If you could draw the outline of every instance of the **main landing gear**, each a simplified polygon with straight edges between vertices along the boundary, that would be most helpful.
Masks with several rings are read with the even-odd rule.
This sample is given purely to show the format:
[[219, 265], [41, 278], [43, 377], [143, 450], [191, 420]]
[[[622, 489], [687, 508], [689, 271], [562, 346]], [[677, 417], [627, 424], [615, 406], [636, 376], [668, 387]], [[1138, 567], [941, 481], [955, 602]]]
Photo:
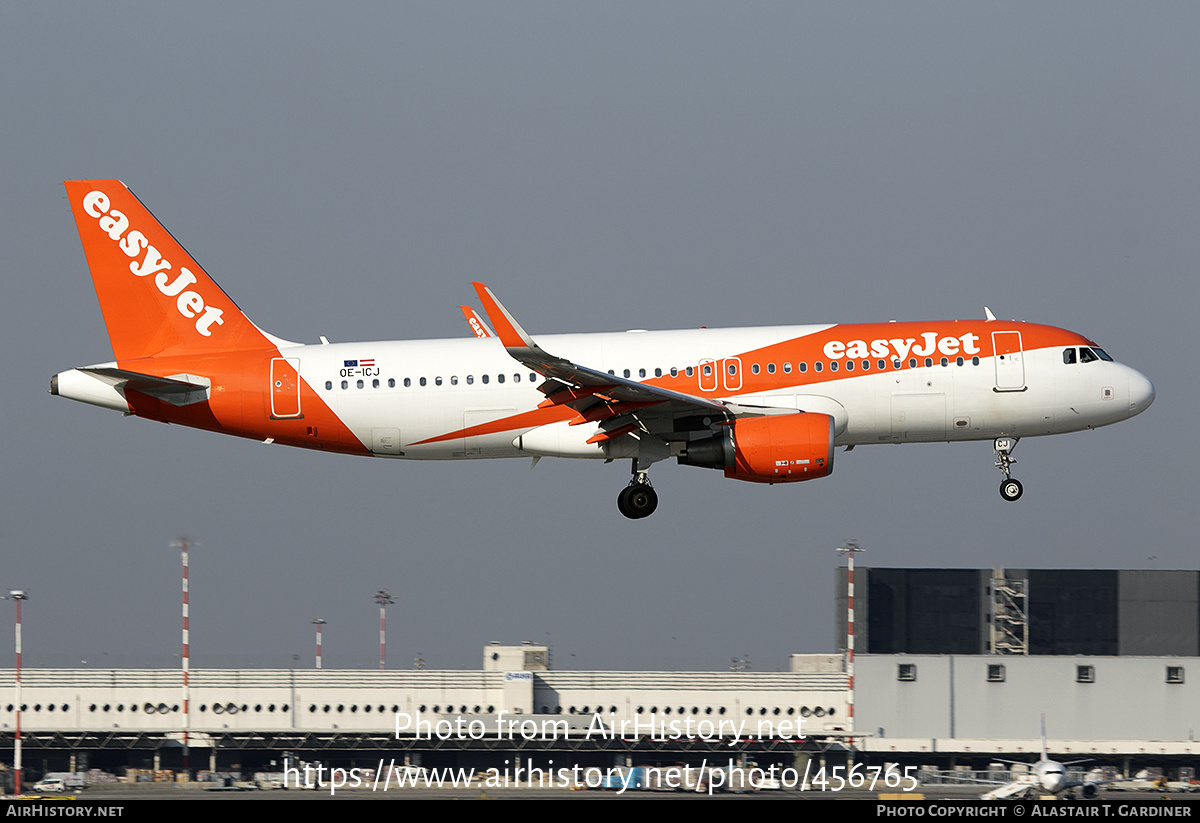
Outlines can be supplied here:
[[646, 471], [637, 471], [635, 459], [634, 475], [629, 484], [618, 496], [617, 505], [620, 512], [626, 517], [632, 519], [639, 519], [647, 517], [654, 512], [658, 504], [658, 496], [651, 484]]
[[997, 459], [995, 465], [1004, 474], [1004, 479], [1000, 486], [1000, 494], [1002, 498], [1010, 502], [1018, 500], [1023, 495], [1023, 487], [1019, 480], [1010, 477], [1011, 465], [1016, 462], [1010, 455], [1017, 443], [1019, 438], [1001, 437], [994, 440], [994, 450]]

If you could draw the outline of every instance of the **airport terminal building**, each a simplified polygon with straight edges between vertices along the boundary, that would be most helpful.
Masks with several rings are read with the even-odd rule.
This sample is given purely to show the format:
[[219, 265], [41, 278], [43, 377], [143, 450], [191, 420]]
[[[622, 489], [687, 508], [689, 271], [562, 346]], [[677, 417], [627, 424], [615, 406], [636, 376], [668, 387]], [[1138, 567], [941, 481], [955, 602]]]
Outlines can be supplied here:
[[[551, 671], [544, 645], [485, 646], [480, 670], [192, 670], [186, 688], [179, 670], [24, 669], [20, 679], [21, 732], [26, 767], [69, 770], [124, 767], [255, 772], [284, 757], [353, 765], [388, 759], [408, 765], [494, 767], [551, 758], [597, 766], [712, 762], [713, 758], [788, 766], [829, 760], [984, 768], [990, 756], [1019, 757], [1040, 752], [1040, 718], [1044, 715], [1052, 753], [1080, 753], [1126, 770], [1153, 764], [1167, 769], [1192, 768], [1200, 758], [1195, 736], [1200, 722], [1200, 571], [1162, 571], [857, 568], [856, 631], [852, 694], [846, 654], [846, 569], [836, 571], [838, 653], [793, 656], [785, 672]], [[18, 701], [14, 670], [0, 670], [0, 762], [12, 751]]]

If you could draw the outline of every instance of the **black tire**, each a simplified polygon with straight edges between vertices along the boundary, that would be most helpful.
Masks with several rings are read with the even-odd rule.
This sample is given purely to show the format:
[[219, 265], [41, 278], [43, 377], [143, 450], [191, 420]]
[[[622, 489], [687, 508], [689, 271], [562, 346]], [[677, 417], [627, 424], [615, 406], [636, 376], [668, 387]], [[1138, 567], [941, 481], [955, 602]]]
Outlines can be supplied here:
[[651, 486], [644, 484], [636, 484], [626, 488], [624, 495], [625, 506], [628, 510], [628, 516], [634, 519], [646, 518], [656, 510], [658, 503], [658, 495]]
[[1018, 480], [1011, 478], [1004, 481], [1000, 486], [1000, 493], [1003, 498], [1010, 502], [1018, 500], [1023, 495], [1023, 486]]
[[628, 503], [628, 496], [633, 487], [625, 487], [619, 494], [617, 500], [617, 505], [621, 514], [627, 518], [632, 519], [636, 519], [637, 515], [633, 514], [630, 509]]

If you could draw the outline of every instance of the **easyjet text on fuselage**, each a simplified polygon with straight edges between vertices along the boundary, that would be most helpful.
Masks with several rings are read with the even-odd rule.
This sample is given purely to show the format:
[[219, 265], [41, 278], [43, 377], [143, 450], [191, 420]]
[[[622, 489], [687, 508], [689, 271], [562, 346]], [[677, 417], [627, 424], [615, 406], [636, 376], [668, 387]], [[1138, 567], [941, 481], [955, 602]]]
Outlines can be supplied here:
[[927, 331], [916, 337], [865, 340], [855, 339], [847, 341], [831, 340], [824, 345], [823, 354], [831, 360], [842, 359], [891, 358], [902, 360], [909, 356], [928, 357], [937, 352], [949, 357], [960, 355], [978, 355], [982, 350], [976, 343], [981, 339], [977, 334], [967, 333], [960, 336], [939, 336], [939, 332]]

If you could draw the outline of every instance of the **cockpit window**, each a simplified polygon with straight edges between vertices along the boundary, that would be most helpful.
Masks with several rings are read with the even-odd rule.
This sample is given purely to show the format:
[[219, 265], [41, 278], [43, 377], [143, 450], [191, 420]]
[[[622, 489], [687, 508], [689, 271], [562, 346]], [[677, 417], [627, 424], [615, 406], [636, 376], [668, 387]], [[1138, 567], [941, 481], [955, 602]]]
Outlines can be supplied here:
[[1101, 360], [1109, 362], [1114, 362], [1112, 357], [1105, 352], [1104, 350], [1098, 347], [1092, 347], [1092, 349], [1097, 355]]
[[1068, 348], [1063, 351], [1063, 360], [1064, 364], [1074, 364], [1077, 362], [1076, 357], [1076, 350], [1073, 348]]
[[1086, 347], [1080, 347], [1080, 363], [1086, 363], [1096, 361], [1098, 358], [1096, 354], [1090, 349]]

